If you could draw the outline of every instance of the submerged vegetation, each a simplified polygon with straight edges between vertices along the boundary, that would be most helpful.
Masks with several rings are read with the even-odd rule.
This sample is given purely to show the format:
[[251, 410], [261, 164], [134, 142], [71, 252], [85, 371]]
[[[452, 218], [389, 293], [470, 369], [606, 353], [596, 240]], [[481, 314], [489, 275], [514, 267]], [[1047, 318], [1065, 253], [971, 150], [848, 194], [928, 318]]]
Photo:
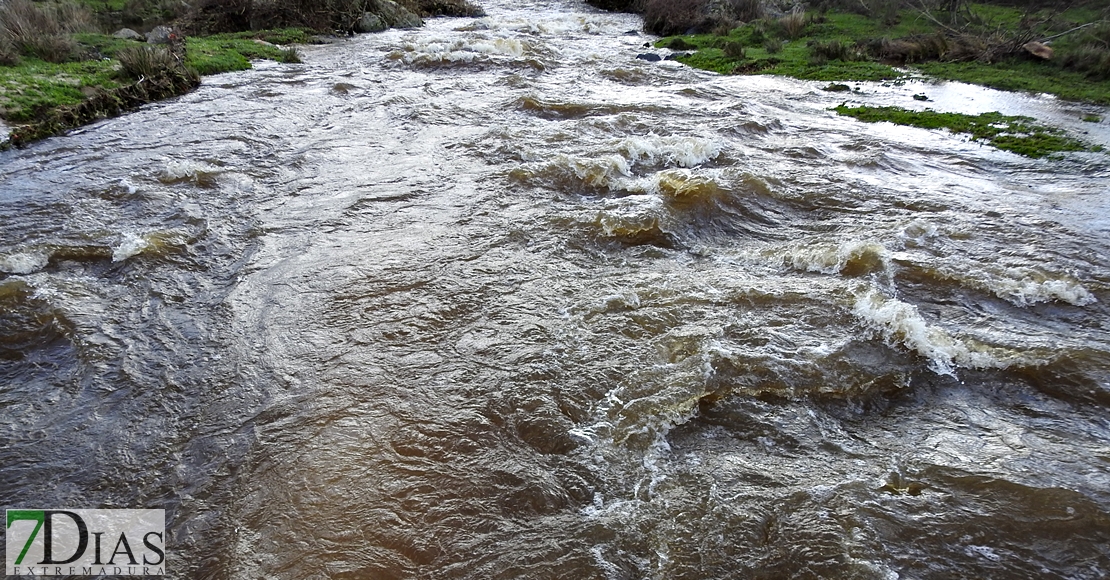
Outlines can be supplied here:
[[970, 3], [963, 0], [816, 0], [808, 11], [797, 8], [784, 12], [772, 2], [737, 0], [710, 3], [706, 0], [645, 0], [645, 30], [665, 36], [656, 46], [684, 52], [676, 58], [688, 65], [725, 74], [774, 74], [821, 81], [870, 81], [908, 77], [915, 71], [940, 79], [961, 81], [1004, 90], [1049, 93], [1071, 100], [1110, 105], [1110, 5], [1098, 0], [1077, 0], [1073, 2], [1035, 2], [1023, 0], [987, 0], [983, 3]]
[[951, 132], [970, 135], [971, 139], [988, 143], [996, 148], [1035, 158], [1058, 155], [1063, 152], [1084, 151], [1103, 151], [1100, 146], [1092, 146], [1068, 136], [1062, 130], [1038, 124], [1032, 118], [1020, 116], [1006, 116], [994, 111], [974, 116], [955, 113], [941, 113], [930, 110], [912, 111], [896, 107], [851, 107], [843, 104], [833, 109], [840, 115], [850, 116], [865, 122], [890, 122], [895, 124], [930, 129], [945, 129]]

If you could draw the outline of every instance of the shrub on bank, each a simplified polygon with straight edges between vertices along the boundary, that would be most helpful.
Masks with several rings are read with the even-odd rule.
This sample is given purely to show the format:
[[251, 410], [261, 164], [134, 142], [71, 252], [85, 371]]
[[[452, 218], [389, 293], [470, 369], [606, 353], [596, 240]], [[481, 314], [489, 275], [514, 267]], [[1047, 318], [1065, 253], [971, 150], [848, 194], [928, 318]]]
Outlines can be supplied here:
[[480, 17], [485, 16], [485, 11], [480, 7], [466, 0], [409, 0], [399, 2], [413, 12], [422, 17], [448, 16], [459, 17]]
[[164, 22], [172, 21], [186, 14], [190, 7], [190, 3], [185, 0], [128, 0], [122, 11], [123, 18], [131, 21], [140, 23], [150, 20], [158, 20]]
[[644, 28], [648, 32], [662, 36], [693, 33], [707, 26], [708, 22], [705, 10], [706, 0], [646, 0], [644, 4], [643, 16], [644, 20]]
[[755, 21], [762, 12], [762, 3], [758, 0], [727, 0], [716, 4], [710, 0], [644, 0], [643, 10], [644, 30], [650, 33], [665, 36], [680, 34], [700, 34], [708, 32], [718, 36], [727, 36], [743, 22]]
[[763, 0], [728, 0], [726, 6], [732, 18], [740, 22], [746, 23], [761, 19], [764, 15]]
[[1110, 79], [1110, 23], [1102, 23], [1084, 30], [1078, 45], [1066, 51], [1061, 51], [1061, 66], [1084, 74], [1089, 78], [1096, 80], [1103, 80]]
[[643, 11], [643, 0], [586, 0], [586, 4], [605, 10], [617, 12], [623, 12], [638, 13]]
[[10, 40], [0, 35], [0, 66], [13, 66], [19, 63], [19, 55], [10, 41]]
[[121, 65], [121, 73], [134, 79], [153, 78], [168, 71], [182, 67], [177, 58], [168, 47], [144, 44], [125, 48], [116, 55]]
[[305, 28], [320, 31], [358, 31], [364, 15], [369, 12], [378, 15], [389, 26], [400, 25], [399, 21], [417, 20], [414, 16], [483, 16], [485, 11], [467, 0], [198, 0], [181, 20], [182, 27], [190, 34], [211, 34], [282, 28]]
[[806, 28], [806, 15], [804, 10], [796, 9], [778, 19], [778, 24], [788, 39], [796, 39], [800, 37]]

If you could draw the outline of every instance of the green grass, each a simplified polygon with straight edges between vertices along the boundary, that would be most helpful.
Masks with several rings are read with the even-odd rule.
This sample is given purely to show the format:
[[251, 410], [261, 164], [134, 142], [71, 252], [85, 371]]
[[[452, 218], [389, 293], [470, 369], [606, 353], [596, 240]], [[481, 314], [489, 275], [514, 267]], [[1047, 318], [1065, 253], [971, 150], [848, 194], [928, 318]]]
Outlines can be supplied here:
[[[693, 67], [725, 74], [766, 74], [786, 76], [808, 80], [835, 81], [878, 81], [898, 78], [904, 76], [893, 68], [876, 62], [862, 61], [853, 62], [833, 61], [823, 64], [811, 63], [811, 52], [804, 39], [786, 42], [780, 51], [772, 54], [762, 46], [762, 40], [753, 37], [750, 25], [736, 30], [726, 38], [709, 35], [697, 35], [682, 37], [683, 41], [698, 48], [694, 53], [677, 57], [678, 61]], [[728, 40], [741, 42], [745, 48], [743, 58], [728, 57], [722, 47]], [[671, 38], [658, 41], [657, 46], [667, 47]]]
[[[889, 66], [867, 60], [815, 62], [807, 40], [830, 41], [834, 39], [854, 46], [854, 38], [874, 33], [881, 24], [859, 15], [830, 13], [825, 22], [810, 23], [800, 39], [784, 41], [781, 51], [772, 54], [763, 47], [765, 40], [782, 36], [773, 22], [750, 23], [733, 30], [728, 36], [696, 35], [665, 38], [655, 44], [659, 47], [668, 47], [676, 37], [697, 50], [693, 54], [678, 57], [679, 61], [693, 67], [725, 74], [768, 74], [786, 76], [808, 80], [833, 81], [878, 81], [898, 78], [904, 76]], [[722, 49], [726, 42], [738, 42], [745, 47], [743, 58], [727, 57]], [[905, 31], [917, 30], [917, 23], [902, 23], [898, 25]]]
[[970, 83], [1007, 91], [1053, 94], [1066, 100], [1086, 102], [1110, 106], [1110, 80], [1093, 80], [1077, 72], [1065, 70], [1048, 64], [1030, 61], [1019, 61], [989, 65], [976, 62], [948, 63], [942, 62], [921, 63], [913, 66], [926, 74], [936, 78]]
[[[768, 20], [749, 23], [730, 31], [727, 36], [695, 35], [665, 38], [656, 43], [656, 47], [667, 48], [679, 38], [676, 50], [695, 50], [677, 59], [690, 66], [725, 74], [774, 74], [802, 79], [834, 82], [890, 80], [906, 76], [893, 68], [878, 62], [861, 47], [887, 40], [938, 34], [938, 27], [915, 10], [902, 10], [896, 22], [889, 24], [857, 14], [831, 12], [811, 16], [800, 38], [783, 42], [781, 51], [771, 54], [763, 46], [786, 37], [777, 22]], [[1003, 90], [1053, 94], [1063, 99], [1109, 105], [1110, 101], [1110, 79], [1099, 80], [1061, 67], [1059, 58], [1046, 62], [1018, 59], [989, 64], [978, 62], [924, 62], [910, 65], [930, 77], [970, 83]], [[1025, 13], [1017, 8], [982, 4], [972, 4], [973, 22], [967, 26], [985, 33], [1017, 28]], [[1083, 23], [1099, 20], [1101, 13], [1088, 4], [1067, 10], [1037, 31], [1046, 37]], [[830, 60], [820, 55], [813, 45], [834, 41], [848, 47], [848, 56]], [[1058, 55], [1077, 48], [1084, 38], [1078, 32], [1052, 42]], [[727, 43], [738, 43], [744, 47], [743, 55], [728, 57], [723, 49]]]
[[9, 121], [22, 122], [31, 120], [42, 110], [60, 106], [78, 104], [86, 98], [85, 90], [96, 87], [103, 88], [114, 88], [121, 85], [115, 75], [116, 63], [102, 60], [55, 64], [29, 58], [23, 60], [18, 67], [0, 67], [0, 115]]
[[300, 28], [287, 28], [281, 29], [254, 31], [216, 35], [208, 38], [253, 39], [257, 39], [274, 44], [288, 45], [289, 44], [310, 44], [318, 42], [315, 33], [311, 30]]
[[91, 56], [96, 57], [96, 56], [112, 58], [122, 49], [132, 46], [141, 45], [142, 43], [132, 40], [116, 38], [110, 35], [93, 33], [79, 33], [72, 36], [81, 45], [89, 50]]
[[128, 0], [74, 0], [74, 3], [87, 7], [91, 11], [95, 13], [110, 11], [122, 11]]
[[222, 34], [204, 37], [187, 37], [186, 64], [204, 75], [208, 75], [250, 69], [250, 60], [265, 59], [283, 62], [298, 62], [290, 58], [291, 52], [272, 45], [256, 42], [256, 39], [272, 43], [298, 43], [310, 41], [308, 32], [298, 29], [275, 30], [277, 31]]
[[[17, 66], [0, 66], [0, 116], [9, 122], [22, 123], [34, 120], [44, 111], [63, 106], [75, 105], [85, 100], [93, 89], [114, 89], [132, 81], [120, 78], [119, 63], [113, 58], [125, 48], [144, 44], [101, 34], [78, 34], [73, 37], [83, 46], [92, 58], [77, 62], [54, 64], [31, 58], [23, 58]], [[299, 62], [296, 51], [256, 42], [255, 38], [274, 43], [285, 44], [311, 42], [310, 33], [300, 29], [279, 30], [188, 38], [186, 63], [203, 75], [249, 69], [253, 59], [268, 59], [283, 62]]]
[[945, 129], [954, 133], [969, 134], [973, 140], [984, 141], [997, 148], [1033, 158], [1056, 156], [1063, 152], [1084, 151], [1102, 151], [1101, 146], [1091, 146], [1067, 135], [1063, 130], [1037, 124], [1033, 118], [1018, 116], [1006, 116], [996, 112], [985, 113], [977, 116], [954, 113], [941, 113], [930, 110], [912, 111], [895, 107], [851, 107], [844, 104], [832, 109], [841, 115], [850, 116], [865, 122], [886, 122], [929, 129]]

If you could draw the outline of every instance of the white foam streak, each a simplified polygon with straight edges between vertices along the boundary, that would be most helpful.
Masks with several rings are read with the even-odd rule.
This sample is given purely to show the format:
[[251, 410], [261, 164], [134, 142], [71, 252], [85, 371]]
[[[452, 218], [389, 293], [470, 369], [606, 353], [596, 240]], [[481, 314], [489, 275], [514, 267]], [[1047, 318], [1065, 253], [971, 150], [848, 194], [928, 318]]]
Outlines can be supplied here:
[[876, 291], [869, 291], [857, 297], [853, 312], [864, 325], [880, 334], [888, 344], [895, 345], [900, 344], [929, 360], [929, 368], [939, 374], [955, 376], [954, 372], [957, 367], [972, 368], [1004, 368], [1006, 364], [997, 360], [988, 353], [973, 349], [941, 328], [928, 324], [915, 306], [886, 296]]
[[150, 242], [147, 237], [136, 233], [126, 233], [123, 237], [119, 245], [114, 248], [112, 258], [112, 262], [120, 262], [141, 253], [150, 247]]
[[675, 165], [686, 168], [698, 166], [717, 158], [721, 154], [723, 147], [719, 141], [696, 137], [666, 137], [650, 134], [642, 137], [632, 137], [624, 139], [618, 149], [633, 162], [640, 163]]
[[185, 181], [190, 181], [200, 184], [208, 184], [214, 177], [223, 172], [223, 169], [207, 163], [189, 160], [183, 161], [167, 161], [159, 177], [163, 183], [173, 183]]
[[390, 54], [390, 58], [409, 64], [427, 65], [461, 63], [469, 63], [487, 59], [494, 56], [506, 56], [514, 59], [523, 57], [530, 47], [521, 40], [508, 38], [483, 39], [463, 39], [448, 41], [406, 43], [401, 51], [396, 51]]
[[569, 17], [540, 21], [522, 19], [502, 20], [496, 20], [489, 18], [482, 18], [456, 29], [458, 31], [501, 30], [536, 35], [562, 36], [568, 33], [581, 32], [596, 34], [602, 30], [601, 24], [593, 20], [580, 17]]
[[872, 240], [849, 240], [836, 245], [828, 244], [809, 244], [789, 249], [783, 257], [784, 261], [794, 268], [803, 271], [831, 274], [841, 273], [853, 266], [866, 271], [874, 269], [889, 270], [889, 252], [883, 244]]
[[989, 272], [979, 277], [968, 277], [962, 281], [970, 286], [986, 290], [1018, 306], [1027, 306], [1039, 303], [1058, 301], [1064, 302], [1077, 306], [1086, 306], [1098, 300], [1078, 281], [1069, 277], [1056, 278], [1026, 269], [1011, 269], [1001, 273]]
[[30, 274], [40, 270], [46, 266], [49, 260], [49, 255], [42, 252], [23, 252], [7, 255], [0, 255], [0, 272], [23, 275]]

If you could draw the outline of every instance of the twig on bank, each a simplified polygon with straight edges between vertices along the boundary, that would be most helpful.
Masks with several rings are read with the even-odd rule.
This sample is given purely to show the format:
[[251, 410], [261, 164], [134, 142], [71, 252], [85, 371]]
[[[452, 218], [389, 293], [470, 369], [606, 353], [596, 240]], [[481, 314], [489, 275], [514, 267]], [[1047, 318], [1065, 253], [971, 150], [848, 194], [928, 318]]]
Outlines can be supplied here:
[[1095, 21], [1093, 22], [1087, 23], [1076, 27], [1069, 30], [1046, 38], [1039, 42], [1045, 43], [1075, 31], [1100, 23], [1102, 21]]

